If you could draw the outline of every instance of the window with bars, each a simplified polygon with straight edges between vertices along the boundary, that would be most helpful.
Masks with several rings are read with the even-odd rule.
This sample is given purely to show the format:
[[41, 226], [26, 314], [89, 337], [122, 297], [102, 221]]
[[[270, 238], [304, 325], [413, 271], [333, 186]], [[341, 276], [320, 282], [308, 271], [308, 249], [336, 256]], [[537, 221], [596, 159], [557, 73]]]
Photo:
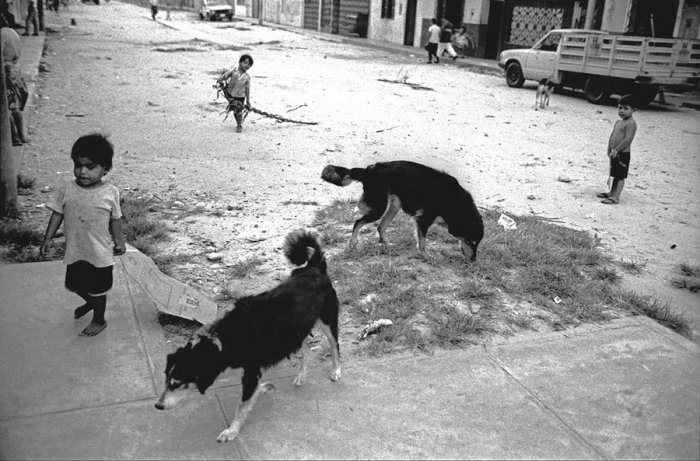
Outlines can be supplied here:
[[382, 0], [381, 18], [393, 19], [394, 17], [395, 0]]

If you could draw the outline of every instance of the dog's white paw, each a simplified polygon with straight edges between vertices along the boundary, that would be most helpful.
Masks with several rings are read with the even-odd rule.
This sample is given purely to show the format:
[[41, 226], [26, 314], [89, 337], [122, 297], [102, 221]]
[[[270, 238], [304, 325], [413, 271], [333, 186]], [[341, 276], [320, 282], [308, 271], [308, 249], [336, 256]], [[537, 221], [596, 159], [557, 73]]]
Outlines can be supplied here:
[[226, 442], [233, 441], [236, 437], [239, 431], [235, 429], [228, 428], [221, 432], [217, 438], [217, 441], [221, 443]]
[[333, 381], [338, 381], [341, 377], [341, 369], [339, 366], [338, 368], [332, 371], [330, 378]]

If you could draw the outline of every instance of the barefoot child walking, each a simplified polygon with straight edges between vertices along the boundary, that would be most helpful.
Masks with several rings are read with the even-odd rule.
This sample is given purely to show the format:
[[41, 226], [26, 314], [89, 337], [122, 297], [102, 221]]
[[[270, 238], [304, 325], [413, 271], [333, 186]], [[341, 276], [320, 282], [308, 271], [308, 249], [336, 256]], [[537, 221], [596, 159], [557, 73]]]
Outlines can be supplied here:
[[217, 85], [226, 83], [227, 87], [225, 91], [225, 95], [232, 107], [237, 124], [236, 132], [242, 132], [243, 115], [242, 113], [244, 106], [250, 106], [250, 83], [251, 79], [247, 71], [253, 66], [253, 59], [249, 54], [244, 54], [239, 58], [239, 66], [223, 73], [217, 80]]
[[66, 181], [47, 205], [52, 213], [40, 251], [41, 255], [46, 254], [59, 227], [63, 222], [66, 244], [64, 262], [66, 268], [65, 287], [82, 298], [86, 303], [74, 310], [76, 320], [93, 310], [93, 320], [80, 334], [84, 336], [95, 336], [107, 326], [105, 319], [106, 296], [113, 283], [114, 255], [125, 254], [125, 245], [122, 233], [120, 201], [118, 188], [102, 179], [112, 167], [113, 147], [110, 141], [100, 133], [80, 137], [72, 147], [71, 155], [75, 180]]
[[607, 156], [608, 155], [610, 162], [610, 178], [609, 180], [610, 188], [609, 192], [600, 192], [595, 195], [603, 200], [600, 201], [605, 204], [618, 204], [623, 187], [628, 174], [631, 156], [631, 144], [634, 138], [637, 127], [636, 122], [633, 117], [636, 107], [634, 96], [630, 95], [624, 95], [619, 99], [618, 106], [618, 116], [621, 118], [615, 124], [609, 139]]

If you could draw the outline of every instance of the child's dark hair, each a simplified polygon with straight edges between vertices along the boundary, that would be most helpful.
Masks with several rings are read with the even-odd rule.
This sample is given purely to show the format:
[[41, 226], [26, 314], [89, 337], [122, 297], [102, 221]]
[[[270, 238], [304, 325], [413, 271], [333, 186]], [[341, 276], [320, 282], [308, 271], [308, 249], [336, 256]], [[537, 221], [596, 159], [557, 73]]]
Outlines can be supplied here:
[[244, 54], [240, 57], [239, 62], [240, 63], [244, 61], [244, 60], [248, 60], [251, 67], [253, 66], [253, 58], [248, 54]]
[[112, 161], [114, 153], [114, 149], [112, 144], [105, 135], [98, 133], [93, 134], [85, 135], [79, 138], [73, 145], [71, 152], [71, 157], [74, 161], [78, 158], [84, 157], [89, 159], [93, 162], [104, 167], [107, 172], [112, 169]]
[[635, 95], [631, 94], [628, 94], [621, 96], [618, 102], [618, 105], [625, 105], [630, 107], [631, 108], [636, 109], [637, 107], [637, 101]]
[[438, 19], [434, 17], [434, 18], [431, 19], [432, 24], [438, 24]]

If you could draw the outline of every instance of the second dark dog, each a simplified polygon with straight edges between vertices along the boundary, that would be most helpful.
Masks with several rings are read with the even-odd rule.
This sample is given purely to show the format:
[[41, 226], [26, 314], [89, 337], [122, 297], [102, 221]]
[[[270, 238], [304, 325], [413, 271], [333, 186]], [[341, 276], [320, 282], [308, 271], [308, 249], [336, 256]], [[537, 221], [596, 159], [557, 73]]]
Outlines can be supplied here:
[[285, 241], [284, 252], [288, 259], [297, 266], [307, 264], [293, 270], [290, 277], [271, 290], [252, 296], [243, 297], [236, 302], [235, 307], [213, 323], [200, 329], [194, 339], [167, 357], [165, 390], [156, 403], [156, 409], [172, 409], [188, 391], [199, 391], [202, 395], [213, 384], [219, 374], [228, 368], [243, 368], [242, 397], [233, 421], [216, 439], [220, 442], [230, 441], [235, 438], [259, 395], [273, 389], [272, 384], [259, 382], [262, 370], [278, 363], [301, 348], [301, 369], [293, 384], [303, 385], [307, 370], [306, 355], [308, 347], [306, 339], [315, 325], [324, 333], [330, 344], [333, 362], [330, 379], [337, 382], [341, 375], [338, 338], [338, 299], [327, 273], [325, 257], [316, 238], [308, 232], [298, 231], [288, 235]]
[[326, 166], [322, 172], [321, 179], [339, 186], [345, 186], [356, 180], [363, 184], [363, 193], [358, 202], [358, 207], [364, 214], [355, 223], [349, 245], [355, 246], [361, 227], [381, 218], [378, 230], [380, 243], [385, 241], [385, 230], [401, 208], [414, 218], [416, 227], [416, 244], [419, 252], [425, 255], [425, 238], [428, 230], [437, 217], [441, 217], [447, 225], [448, 231], [459, 240], [462, 253], [475, 261], [478, 246], [484, 235], [484, 227], [482, 218], [470, 193], [463, 188], [456, 179], [448, 174], [418, 163], [407, 161], [390, 161], [371, 165], [366, 168], [347, 168], [331, 165]]

